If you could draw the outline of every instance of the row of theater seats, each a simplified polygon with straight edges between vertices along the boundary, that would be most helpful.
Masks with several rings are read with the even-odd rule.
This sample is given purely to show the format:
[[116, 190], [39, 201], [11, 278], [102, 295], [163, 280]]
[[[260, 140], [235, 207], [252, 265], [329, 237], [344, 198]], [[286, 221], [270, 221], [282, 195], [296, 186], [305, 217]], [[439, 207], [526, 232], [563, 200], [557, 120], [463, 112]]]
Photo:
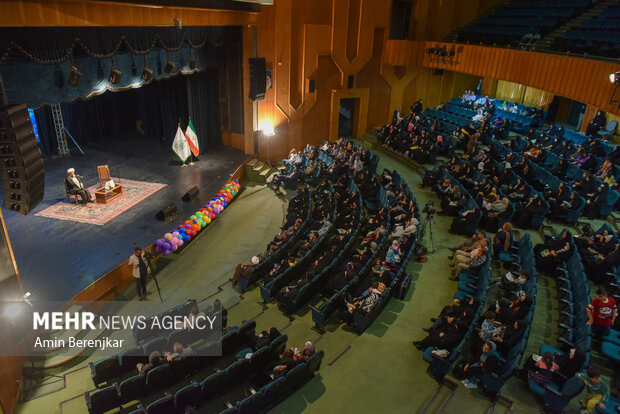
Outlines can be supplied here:
[[[461, 194], [465, 195], [468, 199], [467, 203], [462, 208], [463, 211], [474, 209], [476, 210], [474, 218], [468, 220], [463, 232], [466, 235], [470, 236], [474, 234], [482, 218], [482, 213], [479, 206], [464, 186], [455, 178], [446, 171], [444, 170], [437, 182], [443, 182], [444, 180], [448, 180], [451, 186], [457, 185], [460, 188]], [[438, 196], [443, 200], [447, 200], [447, 196], [441, 188], [435, 187]], [[451, 228], [454, 227], [454, 222], [460, 219], [457, 216], [453, 221]], [[441, 166], [436, 168], [442, 168]]]
[[586, 10], [591, 4], [586, 0], [578, 0], [562, 2], [557, 2], [550, 0], [535, 2], [517, 2], [509, 3], [494, 10], [488, 15], [480, 17], [467, 25], [456, 30], [457, 39], [460, 43], [464, 41], [516, 45], [525, 34], [530, 33], [545, 36], [572, 18]]
[[238, 281], [241, 290], [246, 291], [272, 269], [273, 264], [283, 259], [287, 254], [290, 247], [301, 237], [307, 234], [307, 229], [311, 221], [313, 204], [312, 201], [312, 197], [309, 186], [306, 186], [306, 215], [301, 225], [295, 234], [292, 236], [273, 253], [269, 254], [254, 268], [252, 270], [247, 277], [240, 275]]
[[[321, 289], [328, 278], [333, 275], [335, 269], [345, 260], [346, 256], [350, 251], [362, 225], [363, 218], [363, 214], [359, 214], [357, 223], [344, 247], [343, 247], [329, 265], [322, 270], [319, 274], [315, 275], [309, 283], [300, 288], [295, 297], [290, 298], [288, 297], [279, 299], [281, 305], [290, 315], [298, 310], [301, 306]], [[358, 194], [358, 206], [362, 206], [362, 198], [361, 193], [352, 179], [348, 190], [353, 194]]]
[[[325, 243], [331, 236], [334, 230], [333, 223], [331, 229], [319, 238], [318, 242], [298, 260], [294, 266], [287, 268], [284, 272], [265, 284], [260, 284], [259, 286], [262, 299], [266, 302], [270, 301], [281, 289], [294, 279], [301, 276], [300, 270], [306, 264], [311, 262], [318, 252], [322, 251]], [[330, 204], [334, 204], [331, 210], [330, 217], [335, 219], [338, 214], [338, 207], [337, 198], [332, 183], [328, 182], [329, 193], [325, 198], [318, 201], [318, 204], [322, 204], [329, 208]]]
[[[536, 184], [543, 187], [538, 190], [549, 189], [556, 191], [562, 182], [547, 169], [539, 165], [528, 160], [528, 163], [534, 172], [533, 176]], [[585, 207], [586, 202], [584, 198], [579, 195], [569, 186], [569, 194], [575, 192], [577, 201], [568, 208], [566, 208], [562, 214], [558, 215], [558, 219], [570, 224], [577, 222]], [[509, 153], [513, 153], [514, 161], [521, 161], [524, 157], [520, 154], [512, 151], [506, 146], [494, 142], [492, 145], [496, 145], [493, 150], [497, 161], [503, 161]], [[532, 185], [533, 181], [527, 181]]]
[[562, 37], [555, 40], [554, 46], [561, 50], [567, 50], [580, 53], [588, 53], [595, 56], [601, 56], [615, 58], [620, 54], [620, 3], [617, 3], [602, 10], [599, 15], [594, 18], [588, 20], [584, 20], [579, 26], [563, 33]]
[[[240, 327], [231, 327], [219, 339], [202, 344], [182, 343], [184, 347], [195, 345], [195, 354], [200, 359], [183, 357], [170, 363], [162, 364], [159, 371], [153, 370], [149, 372], [153, 378], [151, 383], [159, 382], [173, 371], [175, 377], [182, 378], [190, 374], [201, 366], [211, 364], [217, 355], [230, 353], [239, 346], [245, 344], [254, 339], [255, 321], [249, 321]], [[91, 365], [91, 374], [95, 386], [99, 387], [103, 384], [109, 385], [115, 382], [122, 384], [127, 380], [126, 386], [131, 387], [138, 382], [148, 382], [148, 376], [135, 375], [136, 363], [147, 363], [151, 353], [156, 351], [162, 354], [167, 351], [171, 353], [172, 349], [164, 338], [157, 338], [144, 345], [128, 349], [108, 358], [98, 361]]]
[[[92, 393], [85, 393], [86, 404], [91, 414], [103, 413], [133, 401], [143, 401], [130, 413], [163, 414], [183, 414], [188, 406], [200, 407], [213, 401], [218, 395], [241, 386], [244, 390], [235, 404], [228, 404], [229, 408], [221, 407], [221, 411], [228, 412], [251, 413], [262, 412], [295, 390], [319, 369], [324, 352], [319, 351], [302, 364], [296, 367], [285, 376], [277, 379], [269, 378], [267, 384], [263, 385], [266, 375], [277, 362], [286, 345], [287, 335], [281, 335], [269, 345], [252, 352], [251, 358], [231, 359], [220, 358], [220, 368], [210, 374], [206, 372], [172, 392], [167, 392], [162, 395], [153, 392], [165, 387], [170, 391], [175, 384], [174, 376], [162, 377], [160, 387], [152, 388], [149, 375], [156, 370], [162, 371], [159, 365], [148, 372], [145, 386], [136, 382], [132, 388], [123, 387], [123, 383], [116, 383]], [[256, 393], [252, 387], [258, 383], [263, 387]], [[192, 356], [189, 361], [196, 363], [200, 357]], [[250, 390], [250, 397], [244, 398], [246, 388]]]
[[[153, 326], [152, 321], [153, 319], [157, 319], [161, 321], [163, 317], [170, 317], [174, 318], [179, 316], [184, 317], [188, 315], [193, 305], [196, 305], [196, 300], [189, 300], [184, 303], [169, 309], [149, 318], [147, 322], [147, 326]], [[152, 338], [166, 334], [164, 330], [155, 328], [153, 329], [139, 329], [137, 326], [132, 329], [132, 333], [136, 344], [142, 343]]]
[[[408, 240], [408, 247], [393, 280], [371, 311], [365, 314], [354, 310], [352, 323], [357, 332], [361, 333], [365, 331], [381, 312], [391, 297], [400, 287], [406, 267], [415, 246], [418, 232]], [[388, 231], [386, 231], [372, 257], [358, 275], [339, 291], [321, 305], [318, 309], [311, 307], [313, 311], [313, 320], [320, 329], [326, 318], [342, 301], [345, 295], [352, 292], [357, 288], [365, 289], [368, 285], [368, 281], [364, 282], [371, 269], [374, 258], [379, 254], [385, 253], [381, 248], [384, 244]], [[380, 186], [374, 202], [370, 200], [364, 200], [366, 207], [371, 211], [377, 211], [383, 208], [388, 209], [388, 222], [385, 229], [391, 229], [391, 218], [389, 212], [391, 205], [387, 197], [384, 186]], [[395, 187], [404, 186], [404, 191], [415, 204], [415, 198], [406, 183], [395, 170], [392, 174], [392, 181]], [[374, 174], [380, 157], [366, 149], [369, 160], [367, 169]], [[318, 152], [323, 155], [323, 159], [334, 159], [322, 151]], [[358, 150], [363, 148], [355, 143], [351, 143], [354, 148]]]
[[484, 392], [488, 395], [493, 396], [500, 392], [502, 387], [512, 376], [521, 363], [529, 337], [536, 303], [537, 289], [537, 281], [534, 255], [532, 243], [528, 234], [524, 234], [515, 245], [511, 247], [510, 253], [502, 251], [496, 254], [500, 260], [510, 266], [512, 271], [525, 270], [529, 276], [526, 282], [521, 289], [526, 293], [526, 297], [532, 299], [532, 305], [528, 313], [524, 319], [526, 326], [523, 336], [504, 358], [500, 358], [498, 369], [492, 373], [483, 373], [481, 380], [481, 385]]
[[453, 364], [460, 355], [466, 342], [474, 330], [476, 323], [482, 312], [488, 291], [491, 275], [491, 248], [487, 253], [488, 256], [486, 262], [476, 270], [470, 269], [459, 274], [459, 282], [454, 298], [464, 302], [475, 298], [478, 304], [474, 317], [465, 333], [458, 344], [453, 349], [447, 350], [449, 354], [445, 357], [436, 355], [434, 347], [428, 347], [423, 353], [423, 359], [430, 364], [430, 373], [436, 380], [441, 381], [451, 368]]
[[[392, 296], [396, 294], [400, 289], [405, 277], [407, 264], [414, 252], [421, 229], [420, 228], [423, 224], [420, 217], [416, 217], [420, 222], [415, 234], [411, 236], [403, 247], [406, 247], [404, 256], [399, 264], [394, 278], [389, 286], [370, 312], [363, 314], [356, 310], [353, 314], [353, 324], [357, 332], [363, 333], [378, 316]], [[415, 197], [404, 180], [395, 169], [391, 174], [393, 183], [395, 187], [399, 187], [404, 186], [404, 192], [408, 195], [409, 199], [413, 201], [416, 207], [416, 211], [419, 211]], [[392, 207], [387, 200], [386, 201], [387, 205]], [[391, 229], [388, 225], [387, 229]]]
[[[512, 102], [499, 99], [493, 99], [491, 102], [495, 108], [495, 117], [499, 116], [503, 119], [508, 119], [513, 126], [513, 129], [519, 131], [524, 129], [541, 125], [541, 121], [529, 115], [520, 115], [525, 112], [534, 112], [535, 108], [520, 104], [517, 105], [518, 113], [511, 112], [507, 109], [514, 107], [514, 103]], [[468, 108], [458, 97], [454, 97], [448, 102], [452, 105]], [[541, 117], [546, 116], [546, 111], [542, 111]], [[481, 98], [483, 95], [475, 95], [476, 99]]]
[[[590, 300], [590, 294], [580, 255], [575, 247], [573, 253], [567, 262], [563, 263], [557, 268], [558, 299], [560, 303], [560, 333], [557, 347], [547, 344], [542, 344], [539, 350], [540, 355], [549, 352], [556, 354], [563, 354], [575, 347], [584, 353], [585, 357], [582, 369], [586, 368], [590, 362], [591, 342], [591, 328], [586, 324], [587, 318], [586, 307]], [[528, 384], [530, 390], [542, 399], [545, 409], [554, 412], [562, 412], [574, 397], [580, 394], [584, 387], [583, 380], [575, 376], [571, 378], [564, 378], [559, 382], [560, 378], [556, 376], [553, 382], [543, 387], [530, 380]], [[564, 229], [556, 238], [560, 238], [568, 230]], [[572, 238], [568, 241], [574, 245]]]

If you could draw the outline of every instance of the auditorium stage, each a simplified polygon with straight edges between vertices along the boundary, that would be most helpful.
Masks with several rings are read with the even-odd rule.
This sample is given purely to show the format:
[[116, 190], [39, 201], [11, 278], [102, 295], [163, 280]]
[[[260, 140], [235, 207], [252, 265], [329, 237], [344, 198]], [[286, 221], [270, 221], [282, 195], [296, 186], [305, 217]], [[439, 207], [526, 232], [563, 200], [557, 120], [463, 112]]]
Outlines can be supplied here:
[[[31, 293], [34, 300], [51, 300], [66, 301], [127, 259], [133, 252], [134, 245], [147, 246], [185, 220], [202, 205], [198, 202], [182, 203], [181, 196], [195, 184], [200, 190], [200, 200], [207, 200], [217, 193], [235, 171], [248, 157], [239, 150], [223, 146], [201, 155], [193, 166], [183, 167], [171, 148], [169, 144], [145, 139], [140, 135], [133, 133], [126, 136], [108, 140], [104, 144], [94, 143], [84, 148], [86, 156], [73, 152], [71, 157], [45, 159], [46, 182], [44, 199], [27, 217], [4, 210], [8, 233], [12, 244], [24, 291]], [[67, 202], [63, 181], [69, 167], [75, 168], [77, 173], [82, 176], [86, 187], [98, 182], [97, 165], [109, 164], [113, 177], [130, 180], [167, 185], [103, 226], [37, 216], [36, 214], [59, 202]], [[173, 201], [178, 207], [178, 216], [172, 223], [155, 220], [155, 213]]]

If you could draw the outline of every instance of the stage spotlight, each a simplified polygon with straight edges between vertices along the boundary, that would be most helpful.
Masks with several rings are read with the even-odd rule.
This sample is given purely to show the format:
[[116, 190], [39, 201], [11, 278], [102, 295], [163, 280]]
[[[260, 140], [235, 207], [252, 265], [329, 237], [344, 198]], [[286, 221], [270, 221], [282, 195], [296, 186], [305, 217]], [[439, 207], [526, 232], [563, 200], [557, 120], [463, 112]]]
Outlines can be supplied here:
[[613, 83], [620, 83], [620, 71], [613, 73], [609, 75], [610, 82]]
[[110, 75], [108, 79], [109, 83], [115, 85], [119, 83], [122, 76], [122, 73], [114, 64], [111, 69]]
[[273, 136], [275, 135], [275, 131], [272, 125], [265, 125], [262, 130], [263, 134], [268, 137]]
[[196, 60], [192, 53], [190, 48], [190, 54], [188, 63], [191, 70], [195, 70], [196, 68]]
[[144, 56], [144, 68], [141, 76], [141, 80], [145, 83], [147, 83], [151, 81], [153, 77], [153, 70], [148, 67], [147, 59], [146, 58], [146, 53]]
[[77, 87], [79, 83], [82, 74], [79, 71], [76, 66], [72, 65], [71, 68], [71, 72], [68, 79], [68, 85], [72, 87]]

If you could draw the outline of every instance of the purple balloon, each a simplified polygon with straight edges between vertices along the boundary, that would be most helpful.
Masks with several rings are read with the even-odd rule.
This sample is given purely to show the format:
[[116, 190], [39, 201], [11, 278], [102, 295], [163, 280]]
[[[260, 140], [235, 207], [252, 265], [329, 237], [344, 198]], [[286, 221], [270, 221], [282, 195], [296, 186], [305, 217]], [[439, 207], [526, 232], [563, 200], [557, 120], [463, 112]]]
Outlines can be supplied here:
[[163, 249], [161, 245], [156, 245], [155, 250], [157, 251], [155, 252], [162, 253], [163, 251]]
[[165, 250], [161, 253], [165, 256], [168, 256], [170, 254], [170, 250]]
[[163, 238], [159, 238], [161, 239], [157, 239], [155, 243], [156, 246], [162, 246], [165, 241]]
[[165, 242], [162, 246], [164, 250], [170, 250], [172, 245], [170, 244], [172, 243], [166, 242]]

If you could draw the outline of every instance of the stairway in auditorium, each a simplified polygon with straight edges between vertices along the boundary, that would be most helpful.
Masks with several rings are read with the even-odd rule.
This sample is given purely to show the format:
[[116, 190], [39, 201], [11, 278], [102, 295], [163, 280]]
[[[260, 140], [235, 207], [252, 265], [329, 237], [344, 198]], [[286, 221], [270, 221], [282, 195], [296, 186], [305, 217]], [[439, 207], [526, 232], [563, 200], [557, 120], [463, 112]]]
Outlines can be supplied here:
[[588, 20], [599, 15], [601, 11], [609, 6], [616, 4], [618, 0], [599, 0], [595, 5], [569, 21], [548, 35], [542, 38], [536, 45], [536, 51], [547, 51], [554, 50], [554, 43], [556, 39], [561, 38], [563, 34], [569, 30], [577, 28], [583, 21]]
[[279, 163], [273, 163], [271, 166], [257, 159], [252, 159], [246, 163], [245, 168], [246, 175], [246, 179], [256, 182], [260, 183], [264, 183], [274, 175], [282, 170], [283, 166]]

